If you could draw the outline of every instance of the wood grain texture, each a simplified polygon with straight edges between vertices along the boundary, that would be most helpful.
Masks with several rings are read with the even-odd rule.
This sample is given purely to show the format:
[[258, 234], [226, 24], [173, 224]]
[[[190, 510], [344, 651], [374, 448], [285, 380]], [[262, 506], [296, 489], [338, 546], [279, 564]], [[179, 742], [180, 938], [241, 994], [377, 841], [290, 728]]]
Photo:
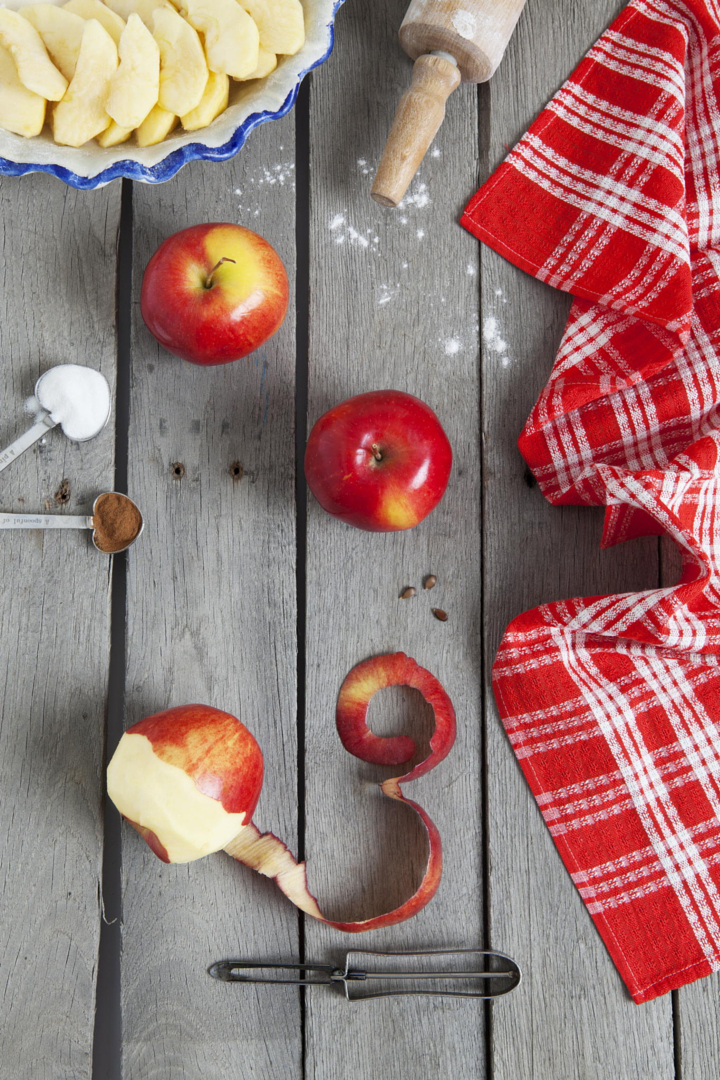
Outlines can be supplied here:
[[[110, 634], [109, 559], [92, 548], [89, 533], [3, 533], [0, 548], [2, 650], [0, 654], [0, 989], [0, 1077], [6, 1080], [83, 1080], [90, 1077], [94, 994], [100, 922], [101, 826], [101, 770]], [[55, 363], [76, 362], [100, 369], [114, 386], [115, 356], [115, 263], [120, 190], [116, 185], [96, 193], [77, 193], [51, 178], [35, 176], [20, 180], [5, 178], [1, 182], [2, 258], [0, 265], [1, 445], [5, 445], [30, 425], [22, 407], [40, 374]], [[113, 487], [114, 417], [101, 435], [86, 444], [71, 444], [58, 428], [6, 469], [0, 481], [0, 510], [89, 514], [96, 495]], [[64, 480], [68, 500], [55, 500]]]
[[[137, 304], [143, 268], [162, 239], [181, 228], [202, 221], [235, 221], [259, 231], [276, 247], [292, 278], [294, 266], [293, 117], [260, 128], [237, 158], [229, 163], [193, 163], [168, 185], [135, 187], [134, 318], [129, 475], [129, 488], [146, 516], [142, 541], [132, 551], [128, 583], [127, 724], [167, 706], [193, 702], [207, 703], [237, 715], [255, 735], [265, 755], [266, 777], [256, 819], [295, 846], [297, 802], [295, 535], [294, 486], [294, 392], [295, 348], [293, 308], [278, 334], [249, 358], [217, 368], [199, 368], [160, 350], [143, 325]], [[225, 1080], [239, 1075], [281, 1080], [300, 1074], [300, 1026], [298, 994], [280, 991], [272, 996], [212, 981], [205, 972], [210, 962], [230, 956], [273, 959], [297, 955], [298, 915], [271, 883], [244, 869], [221, 853], [190, 865], [165, 866], [127, 826], [123, 836], [123, 1021], [126, 1080]], [[230, 475], [234, 461], [242, 463], [242, 479]], [[184, 476], [177, 478], [172, 463], [182, 463]]]
[[[580, 898], [564, 868], [507, 741], [492, 698], [489, 670], [503, 631], [512, 617], [542, 602], [573, 596], [640, 590], [657, 585], [659, 572], [657, 541], [649, 539], [600, 552], [602, 509], [550, 507], [529, 480], [514, 442], [550, 370], [569, 307], [569, 298], [538, 283], [483, 247], [482, 251], [483, 325], [487, 328], [483, 356], [484, 506], [484, 579], [488, 718], [487, 722], [491, 932], [493, 945], [508, 950], [526, 974], [521, 989], [493, 1008], [493, 1067], [495, 1080], [521, 1076], [526, 1080], [634, 1080], [638, 1077], [669, 1078], [674, 1075], [671, 997], [638, 1007], [632, 1004]], [[587, 4], [530, 1], [498, 76], [489, 86], [487, 175], [496, 165], [621, 6], [616, 0]], [[542, 55], [542, 65], [529, 60]]]
[[[311, 300], [309, 380], [309, 423], [337, 402], [359, 392], [390, 387], [414, 393], [436, 410], [454, 448], [454, 468], [446, 498], [424, 523], [405, 533], [369, 535], [330, 518], [309, 496], [307, 584], [306, 847], [310, 886], [332, 917], [357, 918], [388, 910], [413, 892], [427, 857], [422, 829], [412, 812], [383, 798], [375, 784], [393, 771], [364, 765], [344, 752], [335, 730], [335, 700], [343, 678], [354, 664], [372, 654], [403, 650], [436, 675], [448, 690], [458, 714], [458, 740], [447, 760], [405, 792], [428, 810], [440, 829], [444, 846], [444, 879], [434, 900], [416, 918], [402, 925], [359, 936], [346, 935], [306, 920], [306, 956], [340, 960], [347, 948], [407, 949], [482, 944], [480, 593], [469, 584], [480, 578], [477, 245], [455, 225], [463, 199], [477, 179], [477, 118], [475, 89], [463, 86], [452, 96], [444, 126], [400, 209], [386, 211], [370, 200], [370, 189], [396, 103], [410, 76], [410, 65], [394, 40], [406, 3], [395, 0], [379, 9], [374, 0], [355, 0], [338, 14], [336, 52], [314, 79], [311, 97]], [[350, 1004], [329, 992], [307, 996], [307, 1077], [318, 1080], [381, 1076], [434, 1080], [438, 1076], [484, 1076], [483, 1003], [412, 998]], [[430, 730], [428, 713], [414, 692], [385, 690], [372, 701], [370, 723], [375, 731], [413, 733], [425, 749]], [[422, 577], [435, 573], [439, 581], [431, 593], [421, 589]], [[447, 624], [433, 619], [432, 605], [448, 610]], [[398, 597], [408, 584], [419, 590], [410, 601]], [[355, 102], [350, 124], [347, 102]]]

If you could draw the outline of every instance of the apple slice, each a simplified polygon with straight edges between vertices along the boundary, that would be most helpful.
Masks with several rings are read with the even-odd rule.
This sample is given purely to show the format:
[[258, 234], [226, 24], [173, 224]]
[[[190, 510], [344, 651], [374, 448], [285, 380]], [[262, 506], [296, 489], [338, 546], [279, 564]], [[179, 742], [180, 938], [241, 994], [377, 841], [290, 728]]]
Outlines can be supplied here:
[[86, 20], [93, 18], [99, 22], [110, 35], [117, 47], [125, 24], [124, 20], [108, 7], [100, 0], [69, 0], [64, 5], [64, 10], [71, 12]]
[[213, 121], [228, 105], [229, 93], [229, 77], [225, 74], [210, 71], [205, 91], [199, 104], [195, 109], [181, 117], [181, 122], [184, 129], [188, 131], [197, 130], [205, 127]]
[[237, 81], [248, 81], [265, 77], [271, 73], [277, 66], [277, 56], [273, 53], [266, 50], [261, 45], [259, 49], [258, 65], [255, 70], [243, 79]]
[[237, 719], [210, 707], [195, 705], [179, 707], [140, 721], [124, 734], [108, 767], [108, 795], [163, 862], [186, 862], [222, 848], [234, 858], [275, 881], [283, 893], [301, 910], [345, 933], [357, 933], [401, 922], [420, 911], [437, 891], [442, 871], [442, 850], [438, 830], [422, 808], [404, 797], [400, 786], [427, 773], [447, 755], [455, 739], [455, 715], [450, 699], [436, 678], [402, 652], [368, 659], [352, 669], [341, 687], [336, 711], [337, 729], [345, 748], [363, 761], [387, 765], [409, 761], [416, 749], [413, 740], [407, 737], [379, 738], [368, 729], [366, 719], [370, 699], [379, 688], [406, 684], [419, 690], [434, 709], [436, 725], [430, 741], [431, 755], [405, 775], [384, 781], [380, 789], [389, 797], [406, 803], [419, 814], [429, 837], [429, 859], [423, 879], [412, 897], [393, 911], [362, 921], [343, 922], [326, 919], [308, 888], [304, 863], [298, 863], [283, 843], [272, 833], [261, 834], [251, 820], [262, 784], [262, 755], [256, 741]]
[[177, 125], [179, 119], [177, 115], [163, 108], [159, 105], [156, 105], [137, 129], [136, 138], [138, 146], [145, 147], [157, 144], [167, 137]]
[[187, 13], [187, 20], [197, 30], [203, 33], [208, 66], [213, 71], [224, 73], [242, 80], [257, 68], [259, 53], [259, 35], [257, 26], [245, 10], [234, 0], [183, 0]]
[[153, 29], [153, 13], [160, 7], [175, 9], [167, 0], [107, 0], [108, 6], [123, 19], [127, 21], [132, 13], [137, 14], [149, 29]]
[[38, 32], [53, 63], [69, 82], [74, 74], [85, 24], [83, 18], [52, 3], [40, 3], [27, 6], [22, 9], [22, 14]]
[[120, 127], [133, 129], [139, 126], [158, 101], [159, 88], [160, 55], [158, 46], [150, 31], [137, 14], [131, 13], [118, 45], [119, 65], [111, 79], [106, 111]]
[[53, 137], [58, 144], [78, 147], [98, 135], [110, 125], [111, 119], [105, 108], [111, 79], [117, 68], [118, 60], [117, 48], [111, 36], [97, 20], [91, 19], [86, 22], [74, 77], [62, 101], [54, 108], [52, 117]]
[[160, 7], [153, 12], [154, 36], [160, 50], [160, 71], [158, 104], [164, 109], [179, 116], [188, 113], [199, 105], [207, 83], [209, 74], [204, 52], [197, 31], [172, 8]]
[[26, 88], [50, 101], [58, 101], [63, 97], [68, 85], [68, 81], [51, 61], [42, 39], [33, 25], [18, 12], [0, 7], [0, 44], [9, 51], [15, 63], [20, 81]]
[[0, 45], [0, 128], [27, 138], [40, 134], [45, 123], [46, 100], [26, 87], [20, 82], [15, 63], [9, 51]]
[[293, 55], [301, 49], [305, 40], [304, 15], [300, 0], [239, 0], [240, 4], [250, 15], [258, 27], [261, 46], [266, 50], [278, 54]]
[[132, 127], [128, 128], [122, 127], [113, 120], [107, 128], [97, 136], [97, 141], [100, 146], [104, 148], [109, 148], [123, 143], [129, 139], [133, 131]]

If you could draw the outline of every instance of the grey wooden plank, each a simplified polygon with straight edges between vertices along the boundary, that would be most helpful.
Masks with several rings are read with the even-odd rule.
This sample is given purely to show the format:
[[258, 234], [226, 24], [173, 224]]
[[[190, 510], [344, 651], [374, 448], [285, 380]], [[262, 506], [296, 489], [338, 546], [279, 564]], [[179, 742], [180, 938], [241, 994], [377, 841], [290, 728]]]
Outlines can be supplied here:
[[[658, 583], [657, 541], [648, 539], [601, 552], [602, 509], [553, 508], [528, 484], [515, 441], [550, 369], [569, 306], [569, 299], [525, 275], [487, 249], [482, 248], [483, 320], [497, 319], [497, 332], [509, 345], [502, 355], [488, 343], [483, 358], [484, 489], [484, 579], [488, 708], [487, 722], [491, 932], [494, 946], [508, 950], [524, 968], [525, 980], [515, 995], [493, 1006], [493, 1067], [496, 1080], [513, 1077], [591, 1080], [674, 1076], [671, 997], [638, 1007], [632, 1003], [561, 861], [518, 766], [497, 715], [490, 686], [490, 667], [505, 627], [512, 617], [539, 603], [564, 597], [645, 589]], [[582, 4], [570, 0], [530, 1], [502, 67], [490, 86], [487, 176], [622, 5], [615, 0]]]
[[[102, 842], [101, 768], [109, 650], [109, 560], [92, 547], [88, 533], [2, 533], [0, 572], [5, 583], [0, 608], [3, 644], [0, 660], [0, 960], [1, 972], [0, 1076], [9, 1080], [81, 1080], [90, 1076], [95, 978], [100, 924], [100, 887]], [[2, 179], [0, 192], [3, 240], [0, 270], [1, 441], [4, 446], [29, 425], [22, 405], [42, 371], [59, 362], [80, 362], [101, 369], [114, 385], [115, 355], [115, 270], [119, 185], [94, 193], [78, 193], [47, 177], [34, 176], [22, 180]], [[89, 513], [96, 495], [113, 487], [114, 419], [100, 436], [87, 444], [70, 444], [58, 428], [1, 474], [0, 508], [5, 511]], [[55, 497], [65, 479], [70, 499], [61, 505]]]
[[[257, 737], [265, 755], [266, 777], [256, 820], [295, 845], [297, 805], [295, 537], [293, 443], [295, 350], [293, 305], [279, 334], [249, 358], [218, 368], [198, 368], [159, 349], [142, 324], [137, 304], [142, 270], [161, 239], [198, 221], [235, 221], [252, 227], [274, 244], [294, 277], [294, 117], [259, 128], [239, 156], [229, 163], [196, 163], [159, 188], [135, 187], [134, 317], [129, 486], [146, 514], [146, 530], [131, 563], [128, 582], [127, 723], [170, 705], [199, 701], [233, 712]], [[298, 994], [282, 991], [272, 996], [214, 982], [205, 973], [210, 961], [229, 956], [273, 957], [297, 955], [298, 916], [273, 885], [220, 854], [187, 866], [162, 866], [130, 829], [123, 834], [124, 934], [122, 984], [125, 1077], [217, 1080], [241, 1075], [273, 1080], [300, 1075], [300, 1026]], [[241, 461], [244, 477], [234, 480], [229, 467]], [[177, 480], [170, 466], [181, 461], [185, 477]]]
[[[339, 12], [335, 56], [314, 78], [311, 99], [311, 301], [309, 380], [309, 423], [332, 405], [360, 391], [391, 387], [413, 392], [436, 409], [453, 445], [455, 461], [449, 489], [441, 506], [415, 530], [393, 534], [366, 534], [331, 519], [309, 496], [307, 586], [306, 846], [310, 884], [329, 913], [351, 919], [390, 909], [413, 892], [425, 862], [423, 831], [412, 814], [382, 798], [374, 784], [393, 771], [364, 765], [345, 753], [334, 731], [335, 700], [343, 678], [353, 665], [369, 655], [402, 649], [436, 674], [450, 693], [458, 714], [458, 742], [446, 762], [407, 791], [434, 817], [444, 840], [445, 868], [441, 889], [426, 910], [405, 924], [356, 937], [306, 921], [306, 956], [339, 959], [347, 948], [407, 949], [482, 944], [481, 724], [478, 345], [477, 340], [477, 246], [456, 224], [463, 200], [477, 180], [477, 116], [475, 87], [461, 87], [451, 100], [446, 121], [401, 210], [388, 212], [371, 201], [369, 191], [396, 105], [410, 78], [411, 66], [396, 40], [406, 3], [356, 0]], [[307, 1075], [315, 1080], [378, 1077], [484, 1076], [484, 1016], [481, 1002], [409, 998], [350, 1005], [330, 993], [307, 995]], [[375, 730], [417, 732], [427, 746], [428, 718], [415, 693], [400, 690], [377, 695], [369, 719]], [[439, 576], [434, 592], [422, 592], [420, 579], [430, 572]], [[411, 583], [419, 589], [414, 600], [398, 600], [400, 590]], [[434, 620], [431, 605], [448, 609], [448, 623]]]

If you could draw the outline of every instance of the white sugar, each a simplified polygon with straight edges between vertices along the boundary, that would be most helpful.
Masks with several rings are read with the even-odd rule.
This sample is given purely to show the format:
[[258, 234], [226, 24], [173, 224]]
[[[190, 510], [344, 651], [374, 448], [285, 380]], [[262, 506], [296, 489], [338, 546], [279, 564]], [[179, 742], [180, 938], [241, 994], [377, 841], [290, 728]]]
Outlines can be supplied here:
[[104, 376], [96, 370], [78, 365], [56, 365], [43, 375], [38, 387], [38, 396], [27, 399], [26, 410], [37, 415], [47, 411], [53, 420], [60, 425], [65, 435], [73, 441], [82, 441], [92, 438], [102, 430], [110, 412], [110, 389]]

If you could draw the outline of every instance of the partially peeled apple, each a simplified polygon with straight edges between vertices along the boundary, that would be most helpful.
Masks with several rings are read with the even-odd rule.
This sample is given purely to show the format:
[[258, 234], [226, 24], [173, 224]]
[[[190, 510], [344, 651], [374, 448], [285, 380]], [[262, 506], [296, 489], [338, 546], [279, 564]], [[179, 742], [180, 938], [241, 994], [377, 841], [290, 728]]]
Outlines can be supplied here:
[[421, 884], [411, 898], [392, 911], [363, 921], [341, 922], [326, 919], [307, 886], [305, 868], [273, 833], [261, 833], [251, 821], [264, 779], [262, 750], [246, 727], [232, 715], [202, 704], [176, 707], [139, 721], [124, 734], [108, 767], [108, 794], [122, 815], [132, 824], [159, 858], [166, 862], [189, 862], [222, 849], [242, 863], [275, 880], [282, 892], [301, 910], [342, 931], [356, 933], [398, 923], [421, 911], [438, 889], [442, 868], [442, 851], [439, 833], [424, 809], [404, 796], [400, 786], [428, 772], [447, 755], [455, 739], [455, 716], [451, 700], [437, 679], [405, 654], [397, 653], [370, 658], [353, 668], [342, 685], [337, 704], [337, 731], [346, 749], [356, 757], [375, 764], [396, 765], [409, 761], [416, 749], [412, 739], [405, 737], [380, 737], [372, 733], [366, 723], [369, 701], [378, 689], [398, 684], [418, 688], [433, 709], [436, 720], [428, 757], [405, 775], [384, 781], [380, 786], [386, 796], [406, 803], [418, 813], [428, 834], [429, 858]]

